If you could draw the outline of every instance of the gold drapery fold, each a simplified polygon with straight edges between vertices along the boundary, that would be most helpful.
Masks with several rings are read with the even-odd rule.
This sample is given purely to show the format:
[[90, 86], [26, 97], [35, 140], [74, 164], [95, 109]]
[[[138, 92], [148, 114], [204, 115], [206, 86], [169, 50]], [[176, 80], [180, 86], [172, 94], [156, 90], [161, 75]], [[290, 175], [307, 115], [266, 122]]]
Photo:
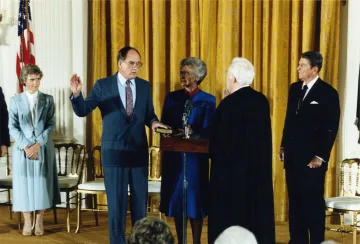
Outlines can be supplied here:
[[[89, 38], [89, 79], [87, 83], [89, 90], [93, 87], [95, 80], [115, 73], [117, 69], [116, 58], [118, 50], [125, 45], [131, 45], [138, 49], [141, 54], [144, 65], [138, 76], [150, 81], [152, 87], [155, 110], [159, 117], [166, 93], [180, 88], [179, 79], [179, 63], [184, 57], [195, 56], [204, 60], [208, 67], [208, 74], [200, 88], [216, 96], [219, 104], [224, 94], [226, 70], [234, 57], [239, 56], [245, 57], [254, 64], [256, 71], [253, 87], [267, 96], [271, 109], [273, 140], [273, 177], [276, 221], [287, 221], [287, 197], [285, 177], [282, 162], [278, 161], [277, 154], [281, 141], [289, 85], [297, 80], [297, 67], [301, 52], [316, 49], [324, 55], [324, 63], [320, 76], [337, 89], [338, 83], [340, 16], [340, 0], [295, 0], [291, 1], [275, 0], [270, 1], [248, 0], [176, 0], [172, 1], [160, 0], [136, 0], [132, 1], [118, 0], [92, 0], [90, 4], [89, 21], [90, 25]], [[100, 144], [101, 128], [101, 119], [98, 110], [89, 117], [87, 135], [89, 147]], [[325, 192], [326, 196], [334, 196], [336, 187], [336, 175], [335, 148], [333, 150], [326, 179]], [[159, 137], [150, 133], [150, 145], [158, 145]]]
[[[326, 81], [336, 88], [338, 87], [339, 66], [340, 32], [340, 14], [341, 7], [340, 1], [326, 0], [321, 0], [321, 16], [319, 41], [320, 51], [324, 57], [323, 67], [319, 75]], [[328, 172], [325, 179], [325, 196], [334, 196], [336, 193], [336, 150], [337, 146], [335, 145], [331, 153], [331, 159], [329, 163], [329, 167]]]

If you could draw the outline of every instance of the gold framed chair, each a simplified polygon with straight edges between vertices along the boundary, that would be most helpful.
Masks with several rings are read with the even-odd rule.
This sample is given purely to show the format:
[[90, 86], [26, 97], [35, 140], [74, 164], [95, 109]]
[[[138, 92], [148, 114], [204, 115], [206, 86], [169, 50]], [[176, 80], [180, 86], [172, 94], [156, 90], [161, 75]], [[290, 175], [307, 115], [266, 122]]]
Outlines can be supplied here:
[[[326, 210], [336, 214], [340, 215], [340, 228], [332, 228], [326, 227], [326, 230], [345, 233], [349, 233], [353, 235], [353, 244], [356, 244], [357, 240], [357, 217], [360, 212], [360, 198], [357, 193], [360, 193], [360, 184], [359, 180], [360, 174], [360, 159], [356, 158], [351, 159], [347, 159], [343, 160], [341, 164], [340, 187], [340, 196], [331, 198], [326, 198], [325, 200]], [[352, 230], [346, 230], [344, 223], [344, 214], [352, 214]]]
[[148, 212], [153, 213], [155, 213], [154, 212], [159, 214], [159, 218], [162, 218], [162, 214], [159, 209], [160, 202], [161, 180], [161, 168], [160, 151], [159, 147], [151, 146], [148, 151], [148, 158], [149, 166], [148, 164], [149, 169], [148, 176], [148, 204], [147, 208]]
[[[70, 233], [70, 215], [71, 211], [70, 204], [75, 204], [76, 207], [78, 205], [75, 203], [71, 203], [72, 198], [77, 202], [77, 190], [78, 186], [81, 182], [83, 177], [83, 171], [85, 163], [86, 157], [86, 149], [84, 145], [77, 144], [71, 143], [63, 143], [59, 144], [55, 144], [55, 148], [57, 153], [57, 164], [58, 176], [60, 192], [64, 192], [66, 195], [66, 210], [67, 228], [67, 232]], [[58, 224], [56, 210], [57, 206], [53, 207], [54, 218], [54, 222]], [[75, 192], [73, 196], [69, 196], [71, 192]]]
[[[91, 150], [91, 154], [89, 156], [89, 162], [88, 166], [91, 167], [91, 175], [93, 176], [93, 180], [87, 181], [81, 184], [79, 184], [77, 192], [78, 192], [77, 211], [77, 227], [75, 232], [76, 234], [80, 230], [81, 222], [81, 211], [93, 211], [95, 214], [95, 218], [96, 226], [98, 226], [98, 212], [103, 211], [107, 211], [107, 209], [99, 209], [98, 206], [104, 206], [104, 204], [98, 204], [97, 199], [98, 195], [102, 195], [106, 194], [104, 182], [104, 173], [101, 158], [101, 146], [96, 146]], [[81, 208], [81, 200], [87, 198], [81, 198], [82, 192], [86, 195], [90, 194], [92, 198], [92, 208]]]
[[[0, 162], [3, 163], [5, 163], [5, 176], [1, 176], [0, 179], [0, 193], [5, 192], [6, 192], [7, 198], [6, 202], [1, 202], [0, 205], [3, 205], [8, 206], [10, 219], [12, 219], [12, 209], [11, 196], [12, 182], [12, 178], [10, 166], [10, 157], [9, 153], [5, 156], [7, 157], [0, 158]], [[9, 147], [8, 152], [10, 152], [11, 151]]]
[[[108, 211], [104, 208], [99, 209], [99, 205], [105, 207], [105, 204], [98, 204], [98, 196], [106, 194], [104, 180], [103, 167], [101, 161], [101, 146], [95, 146], [92, 150], [89, 156], [89, 163], [92, 170], [93, 180], [88, 181], [78, 185], [78, 190], [77, 225], [75, 233], [79, 232], [81, 225], [81, 211], [93, 211], [95, 215], [96, 226], [98, 226], [98, 212]], [[162, 217], [161, 213], [159, 210], [160, 190], [161, 186], [161, 178], [160, 151], [158, 147], [149, 147], [148, 156], [149, 167], [148, 178], [149, 182], [148, 187], [148, 195], [149, 195], [147, 208], [148, 212], [152, 212], [159, 213], [159, 217]], [[87, 198], [81, 198], [81, 193], [92, 195], [92, 208], [81, 208], [81, 200], [85, 199]]]

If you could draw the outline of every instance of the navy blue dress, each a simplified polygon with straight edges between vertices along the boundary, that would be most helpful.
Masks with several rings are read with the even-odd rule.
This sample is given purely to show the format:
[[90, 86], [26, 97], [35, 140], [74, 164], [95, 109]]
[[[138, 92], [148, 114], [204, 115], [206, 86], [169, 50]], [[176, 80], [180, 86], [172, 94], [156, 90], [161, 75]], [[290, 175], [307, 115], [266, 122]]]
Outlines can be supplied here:
[[[162, 122], [174, 128], [182, 128], [182, 117], [186, 100], [191, 99], [193, 106], [188, 122], [191, 126], [193, 132], [192, 136], [199, 138], [207, 138], [209, 133], [208, 129], [216, 107], [216, 97], [200, 90], [195, 91], [191, 95], [183, 89], [169, 93], [166, 97], [162, 114]], [[184, 153], [172, 152], [163, 152], [162, 159], [162, 175], [160, 211], [171, 217], [182, 217], [183, 193], [183, 159]], [[208, 212], [207, 206], [209, 189], [209, 159], [208, 154], [198, 153], [187, 153], [187, 171], [188, 189], [187, 216], [191, 218], [204, 218]]]

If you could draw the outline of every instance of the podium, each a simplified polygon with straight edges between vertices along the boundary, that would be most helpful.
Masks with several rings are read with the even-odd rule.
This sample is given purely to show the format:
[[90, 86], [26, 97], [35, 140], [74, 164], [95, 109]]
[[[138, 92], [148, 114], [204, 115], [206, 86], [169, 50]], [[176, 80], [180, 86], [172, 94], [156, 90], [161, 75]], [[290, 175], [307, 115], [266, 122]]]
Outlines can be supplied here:
[[209, 149], [209, 140], [205, 139], [195, 139], [189, 138], [169, 137], [171, 138], [164, 137], [160, 137], [160, 151], [176, 152], [180, 152], [184, 153], [184, 161], [183, 170], [184, 174], [183, 185], [183, 244], [187, 244], [187, 189], [188, 185], [187, 178], [187, 166], [186, 153], [192, 152], [193, 153], [208, 153]]
[[171, 137], [169, 138], [165, 137], [161, 137], [160, 140], [160, 150], [164, 151], [183, 152], [209, 153], [208, 152], [209, 144], [209, 140], [207, 139], [196, 139], [188, 138], [190, 139], [175, 137]]

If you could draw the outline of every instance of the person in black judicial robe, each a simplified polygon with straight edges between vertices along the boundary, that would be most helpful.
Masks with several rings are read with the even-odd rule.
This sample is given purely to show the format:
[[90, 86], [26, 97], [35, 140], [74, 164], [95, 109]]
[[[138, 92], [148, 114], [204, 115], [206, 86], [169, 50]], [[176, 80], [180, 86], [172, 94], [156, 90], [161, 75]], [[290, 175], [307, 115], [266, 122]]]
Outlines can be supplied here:
[[279, 154], [280, 160], [284, 160], [284, 165], [286, 172], [286, 181], [288, 190], [289, 202], [289, 216], [290, 244], [305, 244], [309, 243], [309, 232], [310, 234], [310, 244], [319, 244], [324, 240], [325, 230], [325, 213], [324, 188], [325, 174], [327, 170], [331, 149], [334, 143], [338, 129], [340, 114], [340, 110], [339, 99], [337, 91], [319, 78], [318, 73], [322, 66], [323, 56], [319, 52], [311, 51], [302, 54], [299, 62], [298, 71], [300, 81], [294, 83], [290, 86], [287, 109], [280, 152]]
[[5, 100], [4, 95], [0, 86], [0, 157], [6, 156], [7, 152], [8, 152], [8, 148], [10, 145], [10, 138], [8, 126], [8, 113], [7, 106]]
[[216, 110], [212, 126], [210, 141], [210, 151], [212, 160], [210, 176], [210, 204], [208, 224], [208, 243], [214, 243], [215, 239], [227, 228], [234, 225], [239, 225], [253, 232], [259, 244], [266, 243], [275, 243], [274, 205], [273, 200], [272, 171], [272, 146], [270, 112], [267, 98], [261, 93], [254, 90], [249, 86], [252, 82], [255, 74], [253, 65], [247, 60], [243, 58], [235, 58], [227, 71], [227, 92], [230, 93], [220, 104]]

